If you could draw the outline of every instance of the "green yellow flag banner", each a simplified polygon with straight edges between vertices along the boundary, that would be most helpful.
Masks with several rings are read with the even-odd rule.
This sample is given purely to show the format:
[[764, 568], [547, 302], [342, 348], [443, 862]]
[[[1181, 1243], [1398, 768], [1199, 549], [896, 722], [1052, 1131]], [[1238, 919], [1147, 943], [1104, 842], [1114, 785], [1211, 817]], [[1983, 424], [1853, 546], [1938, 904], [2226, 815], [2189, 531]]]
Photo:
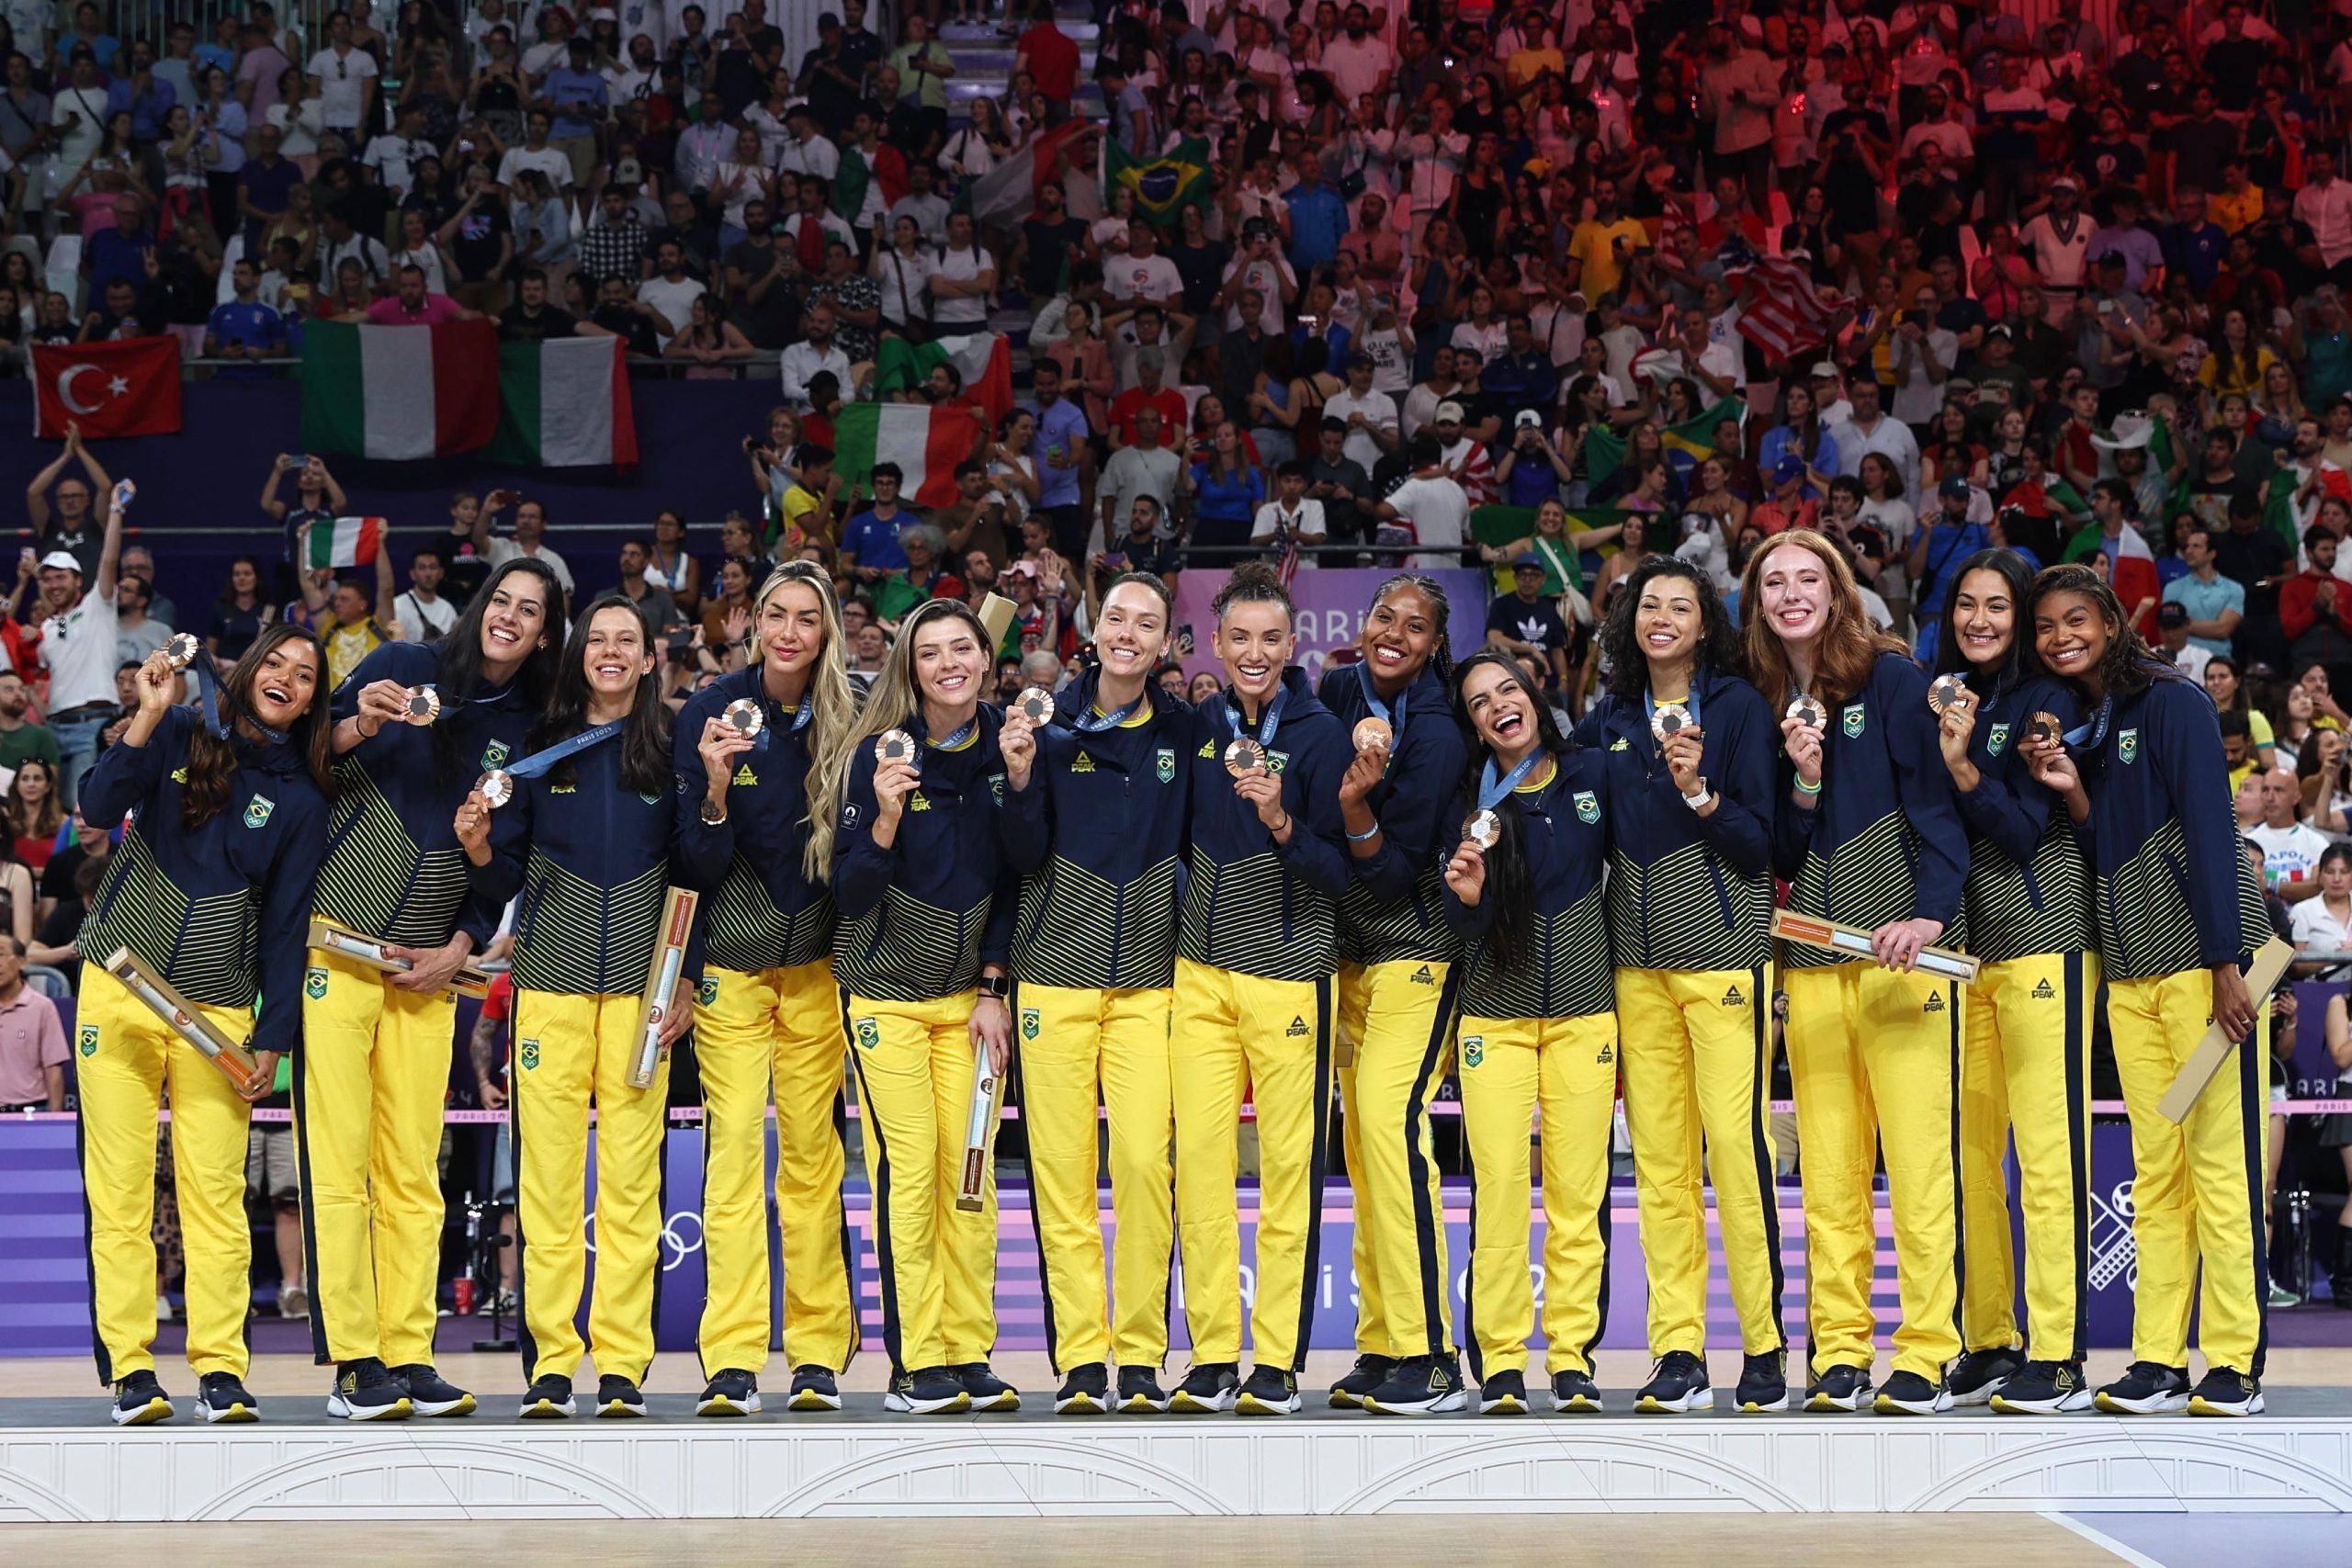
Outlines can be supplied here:
[[1209, 144], [1204, 139], [1190, 138], [1154, 158], [1137, 158], [1125, 152], [1113, 137], [1104, 136], [1104, 189], [1123, 184], [1133, 191], [1136, 212], [1157, 226], [1171, 225], [1183, 207], [1207, 204], [1212, 195]]
[[[1668, 464], [1687, 487], [1695, 466], [1714, 451], [1713, 433], [1720, 422], [1728, 417], [1745, 423], [1748, 412], [1743, 400], [1735, 398], [1717, 404], [1681, 424], [1664, 428], [1659, 432]], [[1627, 447], [1626, 439], [1614, 430], [1596, 425], [1590, 428], [1584, 443], [1589, 483], [1598, 486], [1623, 462]]]

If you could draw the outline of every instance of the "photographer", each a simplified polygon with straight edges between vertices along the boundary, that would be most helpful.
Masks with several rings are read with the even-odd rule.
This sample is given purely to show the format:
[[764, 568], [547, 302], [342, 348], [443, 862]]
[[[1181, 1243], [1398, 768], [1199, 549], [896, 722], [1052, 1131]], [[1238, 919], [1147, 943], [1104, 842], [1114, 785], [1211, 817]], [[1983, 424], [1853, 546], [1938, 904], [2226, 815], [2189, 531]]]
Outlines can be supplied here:
[[1506, 505], [1532, 507], [1559, 497], [1562, 487], [1572, 479], [1573, 436], [1568, 452], [1564, 454], [1544, 432], [1541, 414], [1529, 407], [1517, 412], [1511, 442], [1495, 466], [1494, 479]]

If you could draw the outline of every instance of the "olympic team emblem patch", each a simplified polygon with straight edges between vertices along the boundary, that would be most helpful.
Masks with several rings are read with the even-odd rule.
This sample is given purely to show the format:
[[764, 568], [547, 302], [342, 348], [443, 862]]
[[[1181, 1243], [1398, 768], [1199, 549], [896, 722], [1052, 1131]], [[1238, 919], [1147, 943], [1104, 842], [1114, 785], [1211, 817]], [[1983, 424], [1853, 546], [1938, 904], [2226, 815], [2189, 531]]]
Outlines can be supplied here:
[[1163, 784], [1172, 783], [1175, 775], [1175, 753], [1172, 749], [1163, 748], [1158, 750], [1156, 756], [1158, 779]]
[[699, 1006], [709, 1007], [715, 1004], [718, 996], [718, 983], [715, 977], [707, 977], [701, 981], [697, 989], [696, 998]]
[[2011, 727], [2007, 722], [1992, 725], [1989, 730], [1987, 743], [1989, 755], [1998, 757], [2005, 749], [2009, 738]]
[[879, 1040], [878, 1023], [873, 1018], [855, 1020], [854, 1032], [857, 1043], [862, 1048], [870, 1050], [878, 1045]]
[[1842, 726], [1845, 736], [1849, 739], [1859, 739], [1864, 733], [1865, 713], [1863, 705], [1858, 703], [1848, 706], [1842, 712]]
[[274, 810], [275, 803], [266, 796], [255, 795], [250, 802], [243, 815], [244, 824], [250, 829], [260, 829], [266, 823]]
[[2137, 728], [2120, 730], [2118, 737], [2118, 754], [2121, 762], [2128, 765], [2135, 761], [2139, 750], [2139, 736]]
[[1461, 1045], [1461, 1059], [1464, 1068], [1475, 1069], [1483, 1063], [1483, 1036], [1468, 1036], [1462, 1039]]
[[526, 1071], [534, 1070], [539, 1063], [540, 1054], [539, 1043], [536, 1038], [520, 1041], [517, 1051], [517, 1060]]
[[93, 1057], [98, 1049], [99, 1025], [84, 1025], [79, 1028], [78, 1045], [80, 1055], [85, 1058]]
[[1600, 812], [1595, 793], [1589, 791], [1577, 791], [1573, 797], [1577, 818], [1588, 825], [1597, 824], [1600, 819]]
[[1023, 1039], [1033, 1042], [1038, 1038], [1041, 1027], [1039, 1010], [1025, 1008], [1021, 1010], [1021, 1027]]
[[312, 1000], [322, 1000], [328, 992], [328, 972], [322, 967], [312, 966], [306, 969], [305, 977], [305, 995]]
[[510, 757], [512, 753], [508, 744], [501, 740], [492, 739], [487, 745], [481, 758], [480, 766], [484, 772], [502, 766]]

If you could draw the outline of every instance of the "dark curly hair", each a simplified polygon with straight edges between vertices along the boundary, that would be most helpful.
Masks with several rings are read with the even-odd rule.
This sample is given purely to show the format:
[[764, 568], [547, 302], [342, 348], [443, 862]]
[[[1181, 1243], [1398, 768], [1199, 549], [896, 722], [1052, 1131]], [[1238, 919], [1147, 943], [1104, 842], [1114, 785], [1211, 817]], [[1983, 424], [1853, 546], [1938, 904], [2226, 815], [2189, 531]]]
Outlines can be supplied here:
[[1704, 572], [1692, 563], [1673, 556], [1652, 556], [1619, 584], [1600, 636], [1608, 692], [1628, 705], [1641, 704], [1647, 693], [1648, 669], [1635, 628], [1639, 602], [1647, 585], [1661, 578], [1677, 578], [1691, 582], [1700, 608], [1701, 623], [1696, 649], [1699, 665], [1718, 675], [1741, 676], [1745, 668], [1743, 645], [1720, 596]]
[[2188, 679], [2177, 667], [2155, 656], [2131, 624], [2128, 614], [2113, 589], [2086, 564], [2071, 563], [2047, 568], [2032, 580], [2028, 624], [2038, 616], [2041, 604], [2054, 593], [2070, 592], [2087, 597], [2099, 611], [2109, 640], [2098, 669], [2103, 694], [2117, 698], [2135, 696], [2160, 679]]

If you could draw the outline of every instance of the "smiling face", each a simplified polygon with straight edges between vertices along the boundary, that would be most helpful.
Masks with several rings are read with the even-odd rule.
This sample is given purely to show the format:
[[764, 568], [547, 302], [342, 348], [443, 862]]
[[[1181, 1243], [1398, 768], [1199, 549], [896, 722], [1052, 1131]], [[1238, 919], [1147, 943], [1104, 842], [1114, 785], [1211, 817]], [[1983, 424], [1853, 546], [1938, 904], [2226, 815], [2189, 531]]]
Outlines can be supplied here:
[[1789, 646], [1806, 646], [1814, 642], [1828, 626], [1833, 584], [1828, 568], [1813, 551], [1799, 545], [1788, 544], [1776, 547], [1766, 556], [1758, 574], [1758, 610], [1770, 630]]
[[1464, 678], [1462, 692], [1464, 708], [1480, 740], [1502, 761], [1513, 763], [1539, 742], [1541, 737], [1537, 717], [1538, 699], [1519, 673], [1500, 661], [1481, 662]]
[[548, 611], [545, 581], [533, 571], [510, 571], [492, 588], [481, 626], [481, 654], [486, 667], [512, 668], [544, 642]]
[[1278, 602], [1247, 601], [1229, 604], [1219, 622], [1216, 642], [1216, 651], [1237, 696], [1254, 702], [1271, 699], [1295, 649], [1296, 637], [1290, 613]]
[[960, 615], [940, 614], [928, 618], [913, 634], [911, 666], [919, 697], [952, 713], [966, 709], [981, 696], [990, 663], [989, 655], [968, 622]]
[[1169, 609], [1159, 595], [1141, 581], [1118, 584], [1106, 596], [1097, 620], [1095, 642], [1104, 675], [1122, 680], [1141, 679], [1165, 653], [1168, 644]]
[[2086, 679], [2099, 667], [2115, 635], [2096, 601], [2086, 593], [2058, 591], [2041, 597], [2033, 611], [2036, 650], [2045, 666], [2063, 679]]
[[1653, 667], [1681, 664], [1694, 657], [1703, 626], [1700, 587], [1690, 578], [1668, 572], [1646, 581], [1634, 611], [1634, 628], [1638, 645]]
[[1435, 649], [1444, 624], [1437, 607], [1421, 590], [1408, 585], [1393, 589], [1371, 607], [1360, 635], [1359, 649], [1376, 677], [1386, 682], [1408, 683], [1421, 675]]
[[639, 682], [651, 673], [656, 661], [649, 647], [643, 616], [633, 608], [612, 604], [598, 611], [591, 621], [583, 643], [583, 671], [594, 705], [627, 708]]
[[825, 615], [815, 584], [789, 580], [769, 592], [760, 604], [755, 629], [767, 671], [773, 677], [800, 674], [811, 669], [822, 652], [827, 633]]
[[260, 724], [273, 729], [286, 730], [307, 711], [323, 682], [316, 646], [305, 637], [289, 637], [275, 645], [262, 658], [243, 700]]
[[2016, 634], [2018, 610], [2007, 581], [1998, 571], [1980, 568], [1964, 575], [1955, 590], [1951, 623], [1962, 653], [1972, 667], [1981, 670], [1992, 669], [2006, 658]]

